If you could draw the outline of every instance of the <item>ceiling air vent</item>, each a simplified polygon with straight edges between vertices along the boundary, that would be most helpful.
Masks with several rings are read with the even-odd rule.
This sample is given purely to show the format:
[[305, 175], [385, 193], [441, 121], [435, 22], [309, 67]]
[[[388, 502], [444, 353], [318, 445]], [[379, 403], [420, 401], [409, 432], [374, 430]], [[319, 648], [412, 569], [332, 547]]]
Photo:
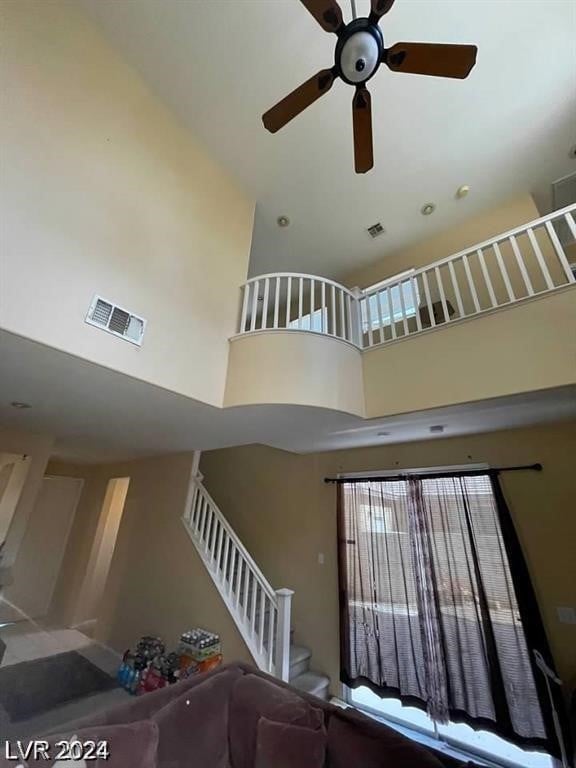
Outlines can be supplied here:
[[[552, 194], [553, 210], [557, 210], [572, 204], [576, 203], [576, 174], [572, 174], [558, 180], [552, 184]], [[574, 238], [567, 223], [562, 220], [554, 223], [554, 227], [561, 242], [565, 246], [574, 242]]]
[[369, 233], [372, 238], [375, 238], [383, 234], [384, 234], [385, 230], [383, 226], [379, 221], [367, 228], [367, 232]]
[[146, 325], [146, 320], [96, 295], [92, 302], [85, 320], [89, 324], [99, 328], [134, 344], [141, 345]]

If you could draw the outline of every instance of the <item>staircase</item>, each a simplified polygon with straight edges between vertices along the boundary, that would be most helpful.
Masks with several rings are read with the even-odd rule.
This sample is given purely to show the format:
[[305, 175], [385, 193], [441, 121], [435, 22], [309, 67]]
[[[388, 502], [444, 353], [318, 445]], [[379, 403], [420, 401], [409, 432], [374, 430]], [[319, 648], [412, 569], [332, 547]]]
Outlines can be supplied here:
[[199, 455], [197, 451], [195, 458], [183, 519], [184, 526], [259, 669], [272, 674], [302, 691], [327, 700], [330, 682], [329, 678], [310, 669], [311, 652], [308, 648], [293, 645], [291, 627], [291, 601], [294, 593], [288, 589], [274, 590], [262, 573], [202, 483], [202, 477], [198, 471]]

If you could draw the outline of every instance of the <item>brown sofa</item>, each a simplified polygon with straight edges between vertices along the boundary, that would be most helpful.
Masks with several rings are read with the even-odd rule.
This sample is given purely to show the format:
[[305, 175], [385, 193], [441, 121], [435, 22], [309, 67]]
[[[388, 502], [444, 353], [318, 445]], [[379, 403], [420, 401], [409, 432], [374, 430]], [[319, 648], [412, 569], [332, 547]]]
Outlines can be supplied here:
[[[104, 764], [110, 768], [441, 768], [454, 768], [463, 764], [431, 752], [389, 728], [352, 710], [345, 710], [300, 692], [281, 682], [246, 665], [232, 664], [133, 700], [97, 715], [68, 725], [65, 735], [47, 737], [52, 745], [61, 738], [75, 736], [82, 742], [104, 740], [108, 741], [110, 756]], [[38, 764], [46, 766], [52, 763], [38, 760]], [[90, 761], [87, 765], [101, 764]]]

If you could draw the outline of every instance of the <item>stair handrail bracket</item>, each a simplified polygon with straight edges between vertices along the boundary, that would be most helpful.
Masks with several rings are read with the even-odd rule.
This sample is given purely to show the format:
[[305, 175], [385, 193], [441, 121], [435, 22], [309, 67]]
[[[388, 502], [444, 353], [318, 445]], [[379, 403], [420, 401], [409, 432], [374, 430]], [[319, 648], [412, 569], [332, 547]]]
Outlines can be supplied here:
[[242, 285], [237, 338], [249, 334], [279, 331], [313, 333], [341, 340], [363, 350], [400, 340], [409, 336], [488, 313], [575, 285], [576, 265], [568, 263], [565, 245], [576, 243], [575, 203], [420, 268], [408, 271], [365, 290], [351, 289], [332, 280], [315, 275], [281, 272], [252, 277]]
[[203, 484], [196, 460], [192, 470], [182, 522], [198, 553], [231, 615], [258, 668], [287, 681], [289, 672], [290, 625], [292, 590], [286, 589], [274, 590]]

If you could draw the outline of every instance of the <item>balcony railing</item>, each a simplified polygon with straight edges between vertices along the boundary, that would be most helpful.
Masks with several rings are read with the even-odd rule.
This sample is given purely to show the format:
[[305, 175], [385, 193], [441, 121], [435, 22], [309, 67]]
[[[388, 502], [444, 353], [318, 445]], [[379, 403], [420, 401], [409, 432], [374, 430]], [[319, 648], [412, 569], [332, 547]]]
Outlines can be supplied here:
[[395, 341], [424, 331], [496, 310], [567, 286], [576, 282], [562, 243], [576, 243], [575, 205], [572, 205], [419, 269], [409, 271], [397, 279], [382, 282], [370, 290], [351, 290], [331, 280], [307, 274], [277, 273], [251, 278], [243, 286], [238, 334], [279, 330], [318, 333], [343, 340], [363, 349]]

